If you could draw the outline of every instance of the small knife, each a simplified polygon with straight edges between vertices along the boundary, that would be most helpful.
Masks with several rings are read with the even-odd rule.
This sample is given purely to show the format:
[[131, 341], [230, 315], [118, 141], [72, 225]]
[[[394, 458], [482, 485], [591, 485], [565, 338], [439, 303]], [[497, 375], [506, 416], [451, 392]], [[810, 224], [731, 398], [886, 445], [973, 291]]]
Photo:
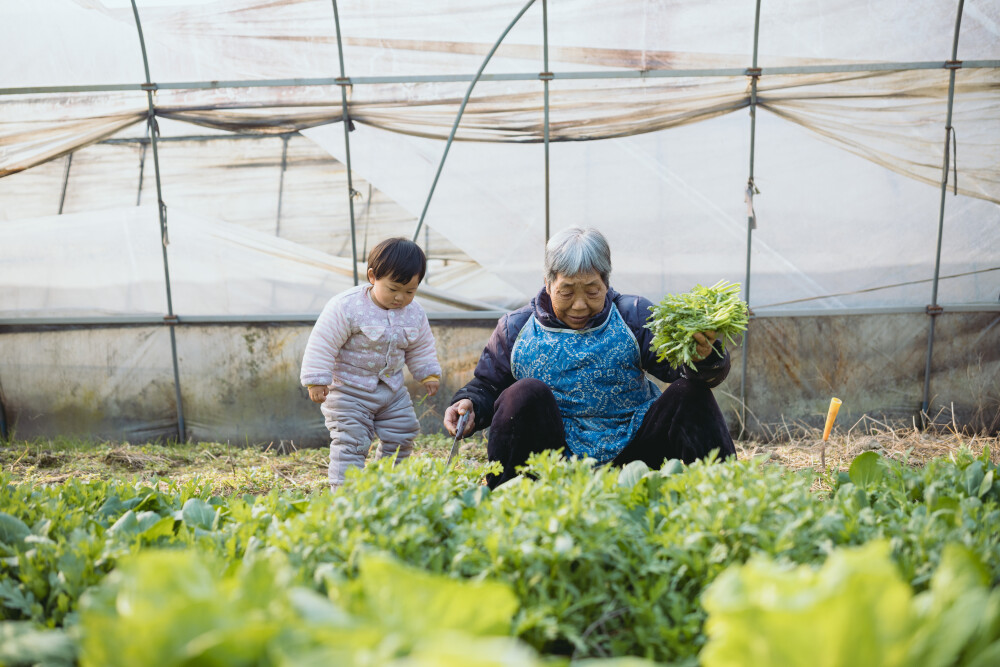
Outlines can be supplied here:
[[469, 415], [468, 412], [461, 415], [459, 419], [453, 444], [448, 458], [446, 464], [446, 468], [448, 467], [459, 449], [459, 444], [465, 430]]

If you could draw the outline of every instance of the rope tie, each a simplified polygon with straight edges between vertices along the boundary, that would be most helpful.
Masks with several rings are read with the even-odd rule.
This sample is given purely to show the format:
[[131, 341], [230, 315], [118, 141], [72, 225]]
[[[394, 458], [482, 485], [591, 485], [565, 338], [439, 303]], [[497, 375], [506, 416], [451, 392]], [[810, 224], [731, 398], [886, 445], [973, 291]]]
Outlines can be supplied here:
[[[947, 185], [949, 167], [953, 175], [953, 192], [957, 196], [957, 135], [953, 126], [946, 126], [945, 168], [944, 167], [945, 188]], [[951, 154], [949, 154], [949, 143], [951, 148]]]
[[162, 243], [164, 247], [168, 246], [169, 242], [167, 222], [167, 207], [164, 201], [160, 198], [159, 202], [160, 212], [163, 226], [162, 239]]
[[757, 223], [755, 211], [753, 205], [753, 198], [755, 194], [759, 194], [759, 191], [755, 185], [752, 177], [748, 179], [748, 183], [745, 192], [745, 201], [747, 208], [747, 216], [750, 229], [757, 229]]

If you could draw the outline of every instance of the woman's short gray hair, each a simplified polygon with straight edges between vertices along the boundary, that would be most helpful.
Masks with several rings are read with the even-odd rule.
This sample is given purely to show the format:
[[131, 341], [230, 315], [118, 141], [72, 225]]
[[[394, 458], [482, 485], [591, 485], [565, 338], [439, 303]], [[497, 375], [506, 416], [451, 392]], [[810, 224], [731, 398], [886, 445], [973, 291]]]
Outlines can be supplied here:
[[606, 239], [597, 229], [589, 228], [585, 229], [574, 227], [559, 232], [552, 236], [546, 245], [545, 254], [545, 280], [547, 284], [553, 282], [559, 275], [570, 277], [586, 273], [595, 272], [599, 274], [606, 286], [609, 285], [609, 278], [611, 267], [610, 249]]

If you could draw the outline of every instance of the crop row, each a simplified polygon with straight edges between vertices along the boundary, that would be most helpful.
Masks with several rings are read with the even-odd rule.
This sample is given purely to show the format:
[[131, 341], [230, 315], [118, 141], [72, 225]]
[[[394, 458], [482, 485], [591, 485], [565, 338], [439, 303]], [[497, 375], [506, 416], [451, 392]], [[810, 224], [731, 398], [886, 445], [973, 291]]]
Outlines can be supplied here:
[[[417, 458], [395, 468], [377, 464], [358, 474], [337, 494], [212, 497], [207, 483], [68, 482], [43, 489], [17, 485], [0, 474], [0, 639], [0, 664], [31, 663], [44, 645], [51, 663], [116, 664], [184, 664], [194, 656], [224, 664], [362, 664], [442, 664], [441, 650], [465, 664], [533, 664], [540, 654], [589, 658], [626, 655], [679, 664], [725, 665], [734, 654], [750, 665], [754, 649], [778, 650], [792, 633], [804, 659], [829, 645], [853, 647], [838, 664], [905, 664], [941, 631], [951, 638], [938, 664], [975, 664], [1000, 651], [1000, 482], [987, 454], [977, 458], [964, 451], [916, 469], [869, 452], [859, 457], [830, 493], [815, 491], [812, 471], [793, 472], [757, 460], [676, 464], [655, 472], [634, 464], [619, 472], [542, 454], [531, 462], [531, 474], [491, 491], [477, 482], [482, 471], [446, 470], [440, 461]], [[779, 654], [761, 654], [756, 664], [790, 664]], [[865, 641], [852, 620], [867, 617]], [[783, 605], [797, 610], [794, 628]], [[760, 641], [759, 632], [772, 632], [773, 641]]]

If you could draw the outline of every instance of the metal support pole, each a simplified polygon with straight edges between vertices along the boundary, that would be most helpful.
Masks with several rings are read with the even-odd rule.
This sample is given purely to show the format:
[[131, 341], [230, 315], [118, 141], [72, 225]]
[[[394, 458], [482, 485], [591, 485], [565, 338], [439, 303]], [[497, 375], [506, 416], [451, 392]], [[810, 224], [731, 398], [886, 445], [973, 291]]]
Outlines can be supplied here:
[[138, 207], [141, 202], [141, 198], [144, 175], [144, 167], [147, 149], [147, 143], [141, 143], [140, 165], [139, 180], [137, 194], [136, 206]]
[[341, 88], [342, 106], [342, 122], [344, 129], [346, 165], [347, 174], [352, 256], [352, 264], [354, 285], [358, 285], [359, 281], [357, 269], [357, 250], [354, 208], [353, 204], [355, 193], [352, 180], [349, 134], [353, 125], [348, 114], [347, 95], [347, 90], [346, 86], [350, 84], [345, 74], [345, 70], [338, 8], [336, 0], [332, 0], [336, 30], [340, 75], [338, 82]]
[[[758, 45], [760, 18], [760, 0], [757, 0], [756, 5], [751, 80], [750, 119], [750, 147], [749, 174], [746, 194], [749, 208], [747, 223], [746, 265], [743, 289], [744, 298], [749, 308], [750, 297], [752, 232], [756, 225], [755, 217], [752, 210], [752, 199], [755, 189], [754, 178], [755, 134], [758, 80], [761, 72], [758, 68]], [[741, 428], [738, 438], [742, 439], [746, 433], [747, 413], [747, 398], [746, 394], [749, 352], [750, 348], [750, 328], [749, 323], [743, 337], [742, 364], [740, 387]]]
[[364, 230], [364, 235], [362, 253], [362, 257], [367, 258], [368, 254], [368, 249], [367, 245], [368, 239], [368, 235], [370, 224], [370, 214], [372, 205], [373, 187], [369, 181], [368, 186], [368, 194], [364, 214], [365, 219]]
[[933, 350], [936, 318], [943, 310], [937, 303], [942, 246], [945, 204], [948, 184], [949, 161], [951, 149], [952, 119], [956, 70], [962, 66], [957, 60], [957, 51], [964, 0], [959, 0], [955, 24], [949, 74], [949, 83], [940, 200], [936, 254], [931, 303], [926, 309], [930, 318], [921, 411], [922, 426], [927, 427], [929, 406], [931, 369]]
[[[602, 80], [710, 77], [729, 77], [745, 75], [745, 68], [729, 68], [659, 69], [655, 68], [630, 70], [572, 71], [560, 72], [552, 78], [563, 80]], [[853, 72], [895, 72], [946, 68], [945, 61], [909, 61], [839, 63], [833, 64], [768, 67], [761, 75], [818, 74]], [[299, 78], [235, 80], [180, 81], [157, 83], [157, 90], [215, 90], [235, 88], [313, 87], [318, 86], [325, 87], [343, 84], [338, 77]], [[44, 95], [58, 93], [137, 91], [145, 90], [146, 84], [124, 83], [120, 84], [104, 84], [19, 87], [0, 87], [0, 97], [8, 95]], [[473, 74], [432, 74], [427, 75], [369, 76], [351, 77], [347, 85], [372, 85], [471, 81]], [[518, 72], [500, 72], [481, 75], [480, 81], [525, 81], [538, 79], [538, 73]], [[963, 60], [963, 69], [995, 69], [1000, 67], [1000, 59]]]
[[468, 88], [461, 104], [446, 144], [442, 157], [435, 175], [426, 201], [413, 235], [413, 241], [417, 240], [438, 181], [462, 116], [475, 85], [481, 77], [486, 66], [508, 33], [535, 1], [529, 0], [504, 30], [484, 59]]
[[164, 318], [169, 327], [174, 380], [177, 417], [177, 440], [183, 443], [186, 439], [186, 432], [181, 392], [175, 330], [176, 316], [173, 311], [167, 247], [168, 241], [166, 215], [166, 208], [162, 195], [161, 179], [158, 158], [157, 141], [158, 129], [156, 123], [152, 92], [153, 88], [149, 72], [148, 61], [140, 19], [135, 0], [131, 0], [142, 53], [147, 85], [146, 89], [148, 106], [147, 124], [152, 148], [160, 228], [168, 314]]
[[546, 245], [550, 237], [550, 141], [550, 116], [549, 95], [550, 81], [552, 77], [549, 67], [548, 32], [547, 23], [547, 0], [543, 0], [542, 6], [543, 12], [543, 72], [541, 76], [543, 80], [544, 90], [544, 127], [543, 131], [544, 143], [545, 178], [545, 237]]
[[68, 186], [68, 180], [72, 163], [73, 153], [69, 153], [67, 156], [67, 160], [64, 172], [64, 176], [58, 212], [58, 215], [63, 215], [64, 204]]
[[285, 134], [282, 138], [283, 145], [282, 150], [281, 168], [279, 180], [279, 187], [276, 223], [276, 237], [280, 237], [280, 229], [283, 195], [283, 187], [284, 177], [287, 165], [287, 152], [289, 135]]
[[9, 431], [5, 406], [3, 398], [2, 385], [0, 385], [0, 442], [9, 442]]

